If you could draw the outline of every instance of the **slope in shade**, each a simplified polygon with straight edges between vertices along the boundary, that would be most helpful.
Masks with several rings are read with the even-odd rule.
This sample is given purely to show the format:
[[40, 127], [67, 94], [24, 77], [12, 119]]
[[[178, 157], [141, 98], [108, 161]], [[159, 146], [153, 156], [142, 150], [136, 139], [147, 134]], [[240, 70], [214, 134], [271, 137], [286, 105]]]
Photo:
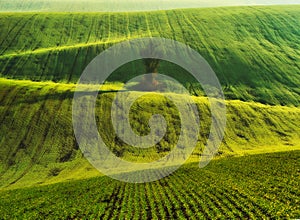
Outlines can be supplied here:
[[[0, 73], [5, 77], [18, 79], [45, 80], [52, 80], [58, 82], [76, 82], [86, 65], [97, 55], [112, 44], [129, 39], [140, 37], [161, 37], [173, 39], [187, 44], [198, 51], [209, 63], [215, 71], [224, 89], [225, 94], [228, 99], [238, 99], [246, 101], [255, 101], [269, 104], [294, 105], [299, 105], [300, 95], [299, 86], [300, 82], [299, 31], [298, 25], [299, 21], [300, 6], [271, 7], [251, 7], [179, 10], [144, 13], [82, 13], [74, 14], [60, 13], [1, 14], [1, 30]], [[124, 66], [116, 71], [110, 80], [115, 81], [125, 81], [143, 72], [143, 67], [139, 61]], [[171, 75], [184, 84], [193, 81], [184, 70], [162, 62], [160, 66], [159, 72]]]

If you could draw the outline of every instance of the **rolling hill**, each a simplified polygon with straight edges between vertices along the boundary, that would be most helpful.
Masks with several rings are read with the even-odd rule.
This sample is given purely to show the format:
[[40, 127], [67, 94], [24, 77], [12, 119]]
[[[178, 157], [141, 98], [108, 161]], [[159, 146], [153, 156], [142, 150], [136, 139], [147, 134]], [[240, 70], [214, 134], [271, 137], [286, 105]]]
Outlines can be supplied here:
[[[42, 12], [0, 13], [0, 210], [1, 218], [42, 219], [62, 218], [67, 219], [97, 218], [110, 219], [156, 219], [179, 218], [201, 219], [208, 218], [299, 218], [299, 189], [300, 127], [298, 122], [300, 113], [300, 46], [299, 41], [300, 5], [295, 6], [232, 7], [201, 9], [181, 9], [149, 12], [55, 13]], [[202, 90], [191, 75], [181, 68], [168, 62], [161, 62], [159, 72], [174, 77], [189, 90], [200, 114], [200, 130], [196, 148], [186, 164], [170, 176], [152, 183], [134, 184], [120, 182], [103, 176], [85, 159], [75, 140], [72, 124], [72, 101], [77, 81], [84, 68], [98, 54], [113, 44], [126, 40], [141, 37], [163, 37], [183, 42], [199, 52], [210, 64], [219, 78], [226, 96], [227, 122], [224, 139], [215, 159], [205, 169], [199, 169], [198, 162], [206, 142], [211, 123], [209, 103]], [[129, 146], [116, 136], [111, 123], [111, 103], [118, 89], [123, 88], [124, 83], [131, 78], [144, 72], [143, 61], [139, 60], [120, 67], [109, 78], [99, 93], [96, 110], [96, 118], [99, 133], [114, 154], [126, 160], [139, 163], [155, 161], [171, 151], [179, 137], [180, 119], [177, 108], [168, 100], [155, 92], [142, 97], [132, 107], [130, 116], [132, 129], [141, 136], [149, 132], [148, 121], [151, 115], [159, 113], [165, 117], [169, 129], [161, 142], [148, 149], [137, 149]], [[134, 174], [135, 170], [128, 170], [128, 175]]]
[[[0, 148], [0, 186], [19, 186], [53, 182], [87, 176], [99, 175], [99, 173], [86, 162], [75, 141], [72, 124], [72, 101], [75, 84], [67, 84], [48, 82], [35, 82], [20, 80], [14, 80], [0, 79], [1, 87], [0, 91], [2, 95], [0, 111], [1, 119], [0, 133], [5, 135], [1, 137]], [[300, 111], [299, 107], [270, 106], [256, 103], [228, 100], [227, 105], [227, 123], [224, 140], [219, 151], [219, 156], [234, 156], [279, 151], [300, 150], [300, 129], [298, 122]], [[115, 94], [110, 92], [102, 94], [97, 105], [96, 114], [98, 125], [98, 129], [105, 142], [115, 154], [131, 161], [142, 161], [147, 162], [155, 160], [169, 152], [177, 141], [180, 127], [180, 120], [176, 119], [177, 109], [160, 96], [152, 94], [151, 99], [146, 97], [135, 102], [138, 108], [132, 107], [132, 125], [134, 130], [141, 134], [148, 134], [147, 126], [149, 118], [152, 114], [163, 114], [171, 128], [161, 142], [149, 150], [135, 149], [118, 140], [111, 123], [111, 104]], [[203, 97], [193, 97], [200, 114], [201, 128], [197, 145], [192, 159], [197, 160], [206, 142], [210, 126], [210, 112], [207, 99]], [[107, 90], [118, 89], [121, 85], [114, 85], [107, 84]], [[56, 168], [57, 174], [51, 174]]]
[[[293, 105], [299, 106], [299, 85], [300, 81], [299, 66], [300, 55], [299, 50], [299, 16], [300, 6], [275, 6], [271, 7], [247, 7], [179, 10], [140, 13], [29, 13], [21, 14], [1, 13], [0, 18], [1, 31], [0, 72], [2, 77], [18, 79], [28, 79], [37, 81], [50, 80], [57, 82], [76, 82], [87, 64], [102, 51], [114, 43], [134, 38], [145, 37], [161, 37], [173, 39], [189, 45], [200, 53], [209, 63], [216, 73], [223, 87], [227, 99], [237, 99], [245, 101], [254, 101], [268, 104]], [[113, 81], [123, 81], [136, 75], [143, 71], [138, 62], [124, 66], [117, 71], [111, 79]], [[159, 71], [166, 74], [170, 74], [183, 83], [189, 79], [188, 74], [181, 69], [170, 67], [167, 63], [162, 63]]]

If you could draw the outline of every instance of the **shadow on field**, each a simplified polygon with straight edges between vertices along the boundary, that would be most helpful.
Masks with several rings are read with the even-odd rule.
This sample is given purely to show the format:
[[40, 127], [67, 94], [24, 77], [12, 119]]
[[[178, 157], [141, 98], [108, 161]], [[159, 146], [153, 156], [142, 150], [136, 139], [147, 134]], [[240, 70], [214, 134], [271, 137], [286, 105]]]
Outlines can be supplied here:
[[[9, 105], [15, 105], [27, 103], [25, 104], [32, 104], [48, 100], [56, 100], [73, 99], [74, 95], [74, 91], [69, 91], [59, 92], [55, 91], [54, 93], [50, 93], [39, 95], [41, 94], [27, 94], [22, 96], [20, 93], [16, 95], [14, 101]], [[98, 91], [98, 95], [110, 93], [124, 92], [128, 92], [133, 90], [108, 90], [106, 91]], [[78, 97], [85, 96], [92, 96], [94, 95], [96, 91], [89, 91], [85, 92], [77, 92]]]

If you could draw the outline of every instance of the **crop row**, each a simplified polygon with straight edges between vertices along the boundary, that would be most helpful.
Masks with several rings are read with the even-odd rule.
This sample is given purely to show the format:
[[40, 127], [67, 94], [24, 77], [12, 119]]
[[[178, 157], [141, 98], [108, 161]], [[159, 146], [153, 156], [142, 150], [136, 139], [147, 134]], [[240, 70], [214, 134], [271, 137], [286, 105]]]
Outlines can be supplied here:
[[[299, 170], [292, 169], [295, 165], [299, 167], [300, 151], [284, 153], [276, 153], [238, 158], [230, 158], [214, 161], [207, 167], [201, 170], [194, 164], [185, 165], [169, 177], [152, 183], [138, 184], [132, 184], [119, 182], [106, 177], [99, 177], [85, 180], [61, 183], [52, 185], [5, 191], [0, 192], [1, 203], [0, 208], [3, 218], [70, 218], [74, 219], [87, 218], [116, 219], [157, 219], [180, 218], [199, 219], [212, 218], [299, 218], [299, 200], [295, 197], [285, 197], [286, 192], [293, 190], [299, 194]], [[283, 181], [287, 178], [280, 173], [286, 173], [291, 181], [290, 185], [286, 185], [281, 188], [276, 188], [278, 184], [277, 177]], [[252, 171], [261, 170], [263, 161], [264, 181], [254, 181], [261, 178], [262, 173]], [[285, 161], [285, 166], [277, 167], [278, 160]], [[222, 166], [235, 168], [225, 172]], [[295, 162], [292, 158], [299, 158]]]

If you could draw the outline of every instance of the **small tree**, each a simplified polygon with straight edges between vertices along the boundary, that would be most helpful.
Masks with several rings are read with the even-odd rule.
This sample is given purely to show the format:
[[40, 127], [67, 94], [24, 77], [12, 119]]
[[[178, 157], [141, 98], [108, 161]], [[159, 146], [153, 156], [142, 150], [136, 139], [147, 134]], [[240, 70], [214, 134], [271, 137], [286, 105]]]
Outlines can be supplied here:
[[156, 58], [151, 58], [152, 57], [157, 57], [162, 52], [157, 50], [159, 46], [160, 45], [154, 45], [154, 43], [152, 42], [142, 51], [141, 52], [141, 56], [149, 56], [150, 54], [150, 58], [145, 58], [144, 57], [143, 61], [145, 68], [145, 74], [146, 74], [143, 81], [140, 83], [139, 87], [143, 89], [143, 90], [152, 91], [157, 89], [159, 84], [157, 80], [156, 79], [158, 71], [158, 68], [161, 60]]

